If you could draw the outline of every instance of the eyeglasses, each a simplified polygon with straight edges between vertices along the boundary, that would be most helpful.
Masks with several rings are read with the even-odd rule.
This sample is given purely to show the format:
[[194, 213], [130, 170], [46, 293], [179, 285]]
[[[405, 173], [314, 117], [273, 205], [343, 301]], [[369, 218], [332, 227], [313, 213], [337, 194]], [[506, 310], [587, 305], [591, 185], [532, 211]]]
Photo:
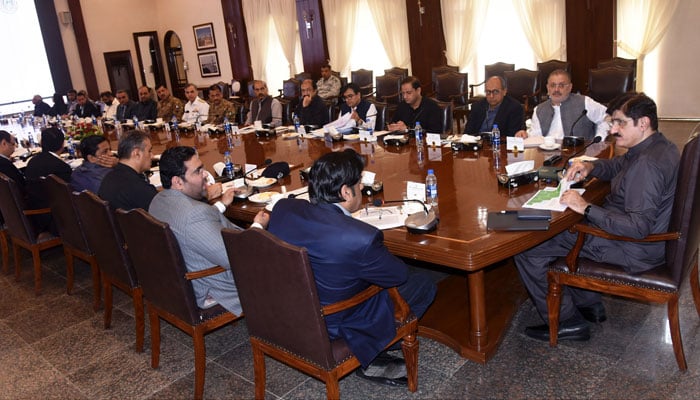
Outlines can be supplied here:
[[616, 123], [619, 127], [624, 128], [630, 121], [634, 121], [633, 120], [632, 118], [628, 119], [613, 118], [611, 121], [612, 126], [616, 125]]
[[501, 91], [500, 89], [495, 89], [493, 90], [486, 90], [485, 93], [486, 96], [494, 95], [498, 95], [502, 92]]
[[563, 89], [570, 85], [570, 83], [550, 83], [546, 85], [548, 86], [547, 87], [551, 89]]
[[344, 95], [344, 99], [348, 100], [351, 99], [357, 95], [357, 93], [354, 94]]

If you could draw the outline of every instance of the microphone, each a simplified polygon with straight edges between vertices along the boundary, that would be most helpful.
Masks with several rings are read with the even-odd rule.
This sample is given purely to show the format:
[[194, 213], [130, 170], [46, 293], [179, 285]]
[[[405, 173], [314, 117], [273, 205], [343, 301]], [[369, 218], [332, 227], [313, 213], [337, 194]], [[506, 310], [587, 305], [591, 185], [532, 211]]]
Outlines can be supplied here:
[[436, 229], [439, 221], [434, 208], [428, 209], [424, 202], [416, 199], [392, 200], [385, 201], [381, 199], [375, 199], [372, 204], [376, 207], [380, 207], [384, 204], [393, 203], [416, 202], [422, 205], [424, 213], [417, 212], [419, 213], [410, 214], [406, 219], [404, 224], [409, 232], [418, 234], [423, 233], [427, 233]]
[[563, 145], [570, 147], [574, 147], [583, 144], [583, 138], [574, 136], [574, 129], [577, 124], [583, 117], [587, 115], [587, 111], [588, 110], [584, 109], [572, 125], [570, 129], [569, 136], [563, 138]]
[[584, 146], [584, 147], [567, 158], [564, 164], [564, 169], [568, 168], [569, 163], [571, 159], [575, 157], [584, 152], [585, 152], [586, 149], [594, 144], [598, 143], [602, 141], [602, 137], [600, 136], [596, 136], [588, 145]]

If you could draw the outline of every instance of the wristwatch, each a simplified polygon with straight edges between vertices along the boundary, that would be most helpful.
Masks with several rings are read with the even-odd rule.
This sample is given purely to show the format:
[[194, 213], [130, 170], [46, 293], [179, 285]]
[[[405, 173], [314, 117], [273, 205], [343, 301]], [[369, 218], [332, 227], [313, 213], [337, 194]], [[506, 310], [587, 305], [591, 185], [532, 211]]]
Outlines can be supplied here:
[[592, 205], [589, 204], [588, 207], [587, 205], [584, 211], [584, 214], [583, 215], [587, 218], [591, 209]]

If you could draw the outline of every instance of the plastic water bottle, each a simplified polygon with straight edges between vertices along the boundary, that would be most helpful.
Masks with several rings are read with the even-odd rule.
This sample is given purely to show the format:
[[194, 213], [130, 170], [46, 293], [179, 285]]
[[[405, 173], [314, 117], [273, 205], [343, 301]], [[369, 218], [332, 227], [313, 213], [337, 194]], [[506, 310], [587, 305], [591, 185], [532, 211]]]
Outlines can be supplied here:
[[165, 123], [167, 124], [164, 124], [164, 130], [166, 138], [166, 139], [169, 143], [172, 139], [171, 129], [169, 124]]
[[228, 117], [225, 117], [224, 120], [224, 129], [225, 133], [228, 137], [229, 134], [231, 134], [231, 124]]
[[134, 129], [139, 129], [139, 122], [138, 117], [134, 115], [133, 117], [133, 121]]
[[438, 197], [437, 178], [435, 174], [433, 169], [429, 169], [426, 178], [425, 182], [426, 198], [426, 204], [432, 207], [437, 206], [438, 202]]
[[233, 179], [234, 177], [234, 168], [232, 160], [230, 151], [226, 151], [224, 154], [225, 172], [225, 174], [228, 178]]
[[417, 121], [415, 125], [415, 130], [414, 128], [415, 134], [415, 142], [417, 147], [423, 147], [424, 140], [422, 127], [419, 121]]
[[75, 151], [73, 139], [72, 137], [69, 137], [67, 143], [69, 158], [74, 159], [75, 157]]
[[171, 119], [172, 129], [176, 143], [180, 141], [180, 138], [178, 124], [177, 118], [174, 114]]
[[29, 148], [34, 148], [36, 144], [34, 139], [34, 135], [33, 132], [29, 132], [28, 135], [28, 142]]
[[497, 124], [494, 124], [492, 130], [492, 146], [494, 151], [500, 151], [501, 139], [501, 134]]
[[293, 121], [295, 132], [299, 132], [300, 122], [300, 121], [299, 117], [295, 114], [293, 114]]
[[122, 128], [121, 124], [119, 120], [116, 120], [115, 123], [115, 128], [117, 139], [118, 140], [120, 140], [122, 136]]

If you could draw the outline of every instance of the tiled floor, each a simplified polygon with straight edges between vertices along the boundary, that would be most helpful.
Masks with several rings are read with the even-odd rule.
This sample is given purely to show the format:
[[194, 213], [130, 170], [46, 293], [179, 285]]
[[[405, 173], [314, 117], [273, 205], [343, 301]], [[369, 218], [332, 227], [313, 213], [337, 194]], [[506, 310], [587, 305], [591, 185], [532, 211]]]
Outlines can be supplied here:
[[[587, 342], [562, 342], [556, 349], [523, 335], [525, 326], [541, 323], [529, 300], [522, 305], [495, 357], [483, 365], [462, 359], [446, 346], [424, 338], [420, 339], [419, 392], [411, 393], [402, 388], [389, 388], [368, 383], [351, 375], [341, 381], [341, 397], [348, 399], [411, 399], [556, 398], [685, 399], [697, 397], [700, 392], [700, 322], [686, 284], [680, 303], [680, 317], [688, 371], [684, 373], [678, 371], [670, 342], [665, 307], [608, 297], [604, 298], [609, 320], [593, 327], [591, 340]], [[65, 294], [65, 263], [62, 250], [45, 251], [43, 259], [43, 295], [34, 297], [29, 255], [24, 253], [21, 281], [16, 283], [12, 275], [0, 275], [0, 399], [183, 399], [192, 397], [194, 375], [192, 342], [190, 336], [163, 322], [161, 360], [159, 369], [150, 369], [150, 339], [147, 328], [145, 351], [139, 354], [134, 351], [135, 338], [132, 302], [116, 289], [112, 329], [102, 328], [102, 312], [93, 313], [91, 306], [91, 281], [88, 267], [78, 261], [76, 267], [76, 284], [72, 295]], [[250, 399], [254, 395], [252, 360], [244, 319], [235, 325], [226, 327], [207, 336], [207, 361], [205, 399]], [[326, 398], [322, 383], [272, 361], [268, 361], [268, 398], [301, 399]], [[666, 123], [661, 128], [674, 142], [682, 144], [689, 124]]]

